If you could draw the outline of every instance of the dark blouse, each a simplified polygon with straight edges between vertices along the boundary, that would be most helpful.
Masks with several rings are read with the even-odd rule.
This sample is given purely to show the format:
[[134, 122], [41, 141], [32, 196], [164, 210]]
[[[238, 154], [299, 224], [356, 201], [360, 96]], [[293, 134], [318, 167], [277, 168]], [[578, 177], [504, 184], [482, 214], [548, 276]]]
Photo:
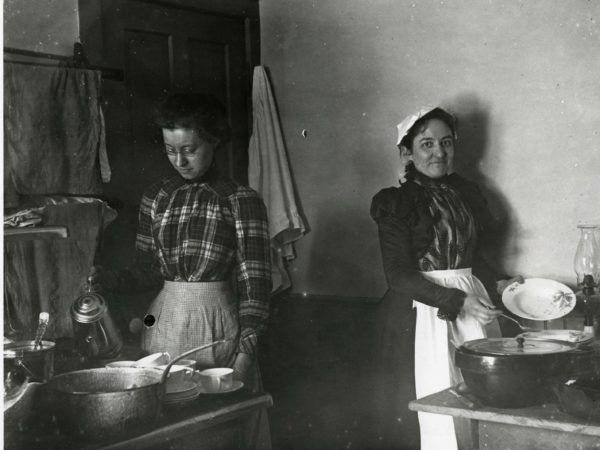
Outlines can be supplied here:
[[454, 173], [438, 179], [432, 179], [414, 170], [408, 180], [399, 187], [385, 188], [373, 197], [370, 214], [377, 224], [385, 273], [389, 288], [402, 295], [439, 309], [439, 317], [453, 321], [462, 307], [466, 294], [458, 289], [442, 287], [424, 278], [419, 272], [426, 271], [468, 268], [483, 260], [478, 254], [481, 241], [490, 231], [493, 220], [487, 207], [487, 203], [477, 185]]

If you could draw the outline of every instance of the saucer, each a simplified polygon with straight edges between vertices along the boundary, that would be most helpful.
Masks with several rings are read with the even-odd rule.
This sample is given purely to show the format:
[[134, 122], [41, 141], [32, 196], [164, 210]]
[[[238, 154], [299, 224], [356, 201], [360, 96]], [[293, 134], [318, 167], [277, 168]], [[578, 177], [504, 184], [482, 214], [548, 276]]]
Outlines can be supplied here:
[[230, 388], [214, 392], [210, 391], [206, 391], [200, 384], [199, 386], [199, 390], [201, 394], [214, 395], [225, 394], [229, 393], [234, 392], [240, 389], [244, 386], [244, 383], [240, 381], [236, 380], [234, 380]]
[[185, 396], [178, 397], [174, 397], [167, 395], [164, 400], [164, 404], [168, 406], [171, 405], [179, 405], [191, 402], [197, 399], [200, 394], [199, 390], [195, 390]]

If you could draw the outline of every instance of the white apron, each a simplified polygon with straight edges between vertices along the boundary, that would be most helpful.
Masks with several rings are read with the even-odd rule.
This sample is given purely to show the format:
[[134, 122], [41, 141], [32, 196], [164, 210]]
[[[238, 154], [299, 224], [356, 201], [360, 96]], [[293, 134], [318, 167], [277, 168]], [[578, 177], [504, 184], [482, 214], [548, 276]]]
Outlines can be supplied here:
[[[459, 370], [454, 366], [453, 343], [460, 345], [466, 341], [488, 337], [501, 337], [500, 329], [497, 320], [484, 327], [475, 318], [458, 316], [454, 323], [437, 318], [438, 308], [434, 308], [417, 301], [413, 301], [413, 307], [417, 310], [415, 338], [415, 377], [416, 397], [421, 398], [446, 389], [463, 381]], [[421, 450], [451, 450], [470, 447], [470, 424], [466, 421], [457, 421], [455, 430], [455, 422], [451, 416], [429, 413], [418, 412], [421, 441]], [[420, 272], [425, 278], [434, 283], [445, 287], [459, 289], [467, 293], [489, 298], [483, 285], [469, 269], [462, 269]]]

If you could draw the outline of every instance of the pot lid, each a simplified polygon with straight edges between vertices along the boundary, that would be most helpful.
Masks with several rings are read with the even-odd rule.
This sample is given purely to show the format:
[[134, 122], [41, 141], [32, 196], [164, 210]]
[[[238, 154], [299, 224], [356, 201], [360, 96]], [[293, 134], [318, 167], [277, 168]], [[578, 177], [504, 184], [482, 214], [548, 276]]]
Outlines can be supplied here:
[[508, 355], [536, 355], [562, 353], [572, 350], [576, 348], [574, 344], [567, 342], [552, 340], [525, 339], [521, 336], [516, 338], [490, 338], [468, 341], [463, 344], [464, 348], [472, 353], [484, 355], [497, 355], [501, 356]]
[[549, 340], [564, 341], [579, 344], [585, 343], [586, 344], [592, 342], [594, 338], [593, 334], [578, 330], [564, 329], [550, 329], [546, 330], [528, 331], [517, 335], [529, 340], [533, 339], [538, 340]]
[[89, 292], [78, 298], [71, 306], [71, 312], [74, 320], [81, 323], [89, 323], [94, 322], [101, 318], [106, 313], [107, 307], [106, 302], [102, 296], [96, 293]]

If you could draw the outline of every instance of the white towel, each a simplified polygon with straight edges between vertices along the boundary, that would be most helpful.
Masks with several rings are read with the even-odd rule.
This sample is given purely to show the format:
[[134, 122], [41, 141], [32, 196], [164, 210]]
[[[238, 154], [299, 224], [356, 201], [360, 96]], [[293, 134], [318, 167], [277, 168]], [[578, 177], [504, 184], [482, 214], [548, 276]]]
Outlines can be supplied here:
[[293, 243], [302, 237], [306, 231], [304, 222], [298, 211], [297, 205], [275, 101], [270, 86], [266, 72], [262, 66], [255, 66], [253, 76], [253, 130], [249, 145], [249, 185], [261, 195], [267, 208], [273, 260], [273, 293], [288, 288], [291, 283], [284, 263], [295, 258]]

